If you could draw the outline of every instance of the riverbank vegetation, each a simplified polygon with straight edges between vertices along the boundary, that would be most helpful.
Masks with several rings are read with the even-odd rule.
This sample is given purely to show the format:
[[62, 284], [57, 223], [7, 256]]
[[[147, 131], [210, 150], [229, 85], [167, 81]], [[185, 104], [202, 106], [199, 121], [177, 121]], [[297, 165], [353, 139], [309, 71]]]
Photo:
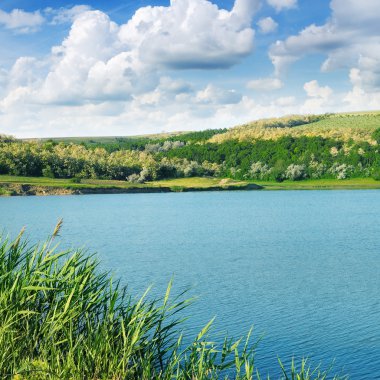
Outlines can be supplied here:
[[[96, 258], [81, 251], [58, 251], [54, 238], [59, 234], [60, 222], [50, 238], [44, 243], [32, 246], [25, 241], [21, 234], [13, 241], [0, 237], [0, 376], [4, 379], [22, 380], [63, 379], [78, 380], [165, 379], [191, 380], [216, 379], [261, 379], [255, 360], [256, 343], [252, 341], [250, 332], [245, 338], [236, 340], [227, 338], [218, 345], [210, 336], [212, 320], [188, 343], [184, 343], [182, 332], [182, 323], [191, 302], [184, 293], [174, 298], [171, 294], [171, 283], [162, 299], [150, 300], [148, 291], [139, 299], [135, 299], [128, 293], [127, 288], [102, 271]], [[338, 378], [318, 369], [311, 370], [302, 360], [297, 367], [294, 363], [284, 366], [280, 361], [279, 370], [285, 379], [324, 380]]]
[[343, 189], [347, 190], [364, 189], [380, 189], [380, 182], [370, 178], [356, 178], [343, 180], [331, 179], [323, 179], [296, 181], [285, 181], [281, 182], [273, 181], [264, 181], [260, 180], [254, 181], [240, 181], [227, 178], [222, 179], [218, 178], [202, 177], [180, 178], [161, 180], [135, 184], [125, 181], [109, 180], [87, 179], [82, 179], [79, 181], [71, 179], [60, 179], [40, 177], [28, 177], [8, 176], [0, 175], [0, 196], [37, 195], [107, 194], [138, 193], [186, 192], [192, 191], [253, 190], [330, 190]]
[[380, 112], [367, 113], [309, 116], [294, 116], [277, 119], [264, 120], [236, 128], [144, 137], [29, 140], [23, 141], [6, 137], [0, 138], [0, 175], [25, 176], [65, 179], [73, 178], [79, 181], [86, 179], [119, 180], [137, 184], [167, 179], [201, 177], [228, 178], [239, 181], [297, 181], [323, 179], [373, 178], [380, 181]]

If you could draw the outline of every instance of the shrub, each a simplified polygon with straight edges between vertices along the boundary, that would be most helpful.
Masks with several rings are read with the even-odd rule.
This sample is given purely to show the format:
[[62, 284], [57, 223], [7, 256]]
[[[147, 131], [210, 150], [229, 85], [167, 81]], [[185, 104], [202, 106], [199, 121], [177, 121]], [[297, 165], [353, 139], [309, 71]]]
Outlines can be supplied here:
[[380, 144], [380, 128], [379, 128], [377, 129], [376, 129], [373, 133], [371, 137], [379, 144]]
[[372, 173], [372, 178], [376, 180], [376, 181], [380, 181], [380, 167], [378, 167], [374, 169]]
[[342, 180], [349, 178], [349, 177], [352, 173], [354, 170], [353, 166], [345, 164], [334, 163], [332, 167], [331, 167], [329, 171], [334, 175], [335, 175], [337, 179]]
[[70, 182], [78, 184], [81, 183], [81, 178], [76, 176], [76, 177], [71, 178], [70, 181]]
[[289, 165], [285, 173], [285, 177], [290, 180], [295, 181], [304, 179], [306, 177], [305, 166], [306, 165], [298, 165], [292, 164], [290, 165]]
[[250, 177], [257, 179], [262, 179], [271, 172], [271, 170], [267, 164], [263, 164], [263, 163], [259, 161], [257, 162], [252, 163], [249, 173]]

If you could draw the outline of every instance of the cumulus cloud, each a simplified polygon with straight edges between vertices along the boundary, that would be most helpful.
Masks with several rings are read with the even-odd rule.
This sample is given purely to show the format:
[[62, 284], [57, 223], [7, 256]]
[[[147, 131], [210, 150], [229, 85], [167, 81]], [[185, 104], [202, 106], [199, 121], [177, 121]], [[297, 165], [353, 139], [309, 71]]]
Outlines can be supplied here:
[[[115, 133], [122, 133], [122, 128], [148, 126], [145, 132], [159, 125], [174, 126], [174, 122], [181, 116], [188, 119], [210, 119], [221, 108], [237, 107], [242, 100], [242, 95], [236, 91], [209, 84], [205, 87], [200, 84], [195, 88], [184, 80], [171, 78], [173, 70], [228, 68], [238, 63], [253, 50], [254, 32], [252, 26], [253, 18], [259, 7], [261, 0], [236, 0], [231, 10], [222, 9], [208, 0], [172, 0], [169, 6], [141, 7], [126, 24], [119, 25], [103, 12], [90, 10], [85, 6], [76, 6], [71, 8], [45, 9], [43, 14], [51, 25], [72, 22], [69, 33], [60, 45], [52, 47], [50, 54], [42, 58], [20, 57], [6, 73], [0, 72], [0, 80], [4, 85], [0, 94], [0, 124], [8, 128], [4, 132], [17, 132], [21, 136], [78, 134], [78, 126], [83, 134], [103, 133], [111, 125]], [[70, 126], [75, 129], [62, 131]]]
[[378, 0], [366, 0], [365, 4], [359, 0], [332, 0], [330, 6], [332, 10], [332, 15], [326, 23], [319, 26], [314, 24], [307, 27], [297, 35], [291, 36], [283, 41], [278, 41], [270, 48], [270, 57], [278, 74], [282, 73], [287, 66], [307, 54], [318, 53], [327, 56], [322, 66], [322, 71], [330, 71], [342, 68], [350, 69], [357, 68], [360, 72], [362, 80], [362, 88], [367, 91], [372, 91], [380, 89], [380, 46], [380, 36], [379, 31], [380, 17]]
[[226, 90], [215, 86], [210, 83], [206, 88], [198, 92], [196, 96], [196, 102], [203, 104], [212, 104], [219, 105], [232, 104], [236, 104], [240, 102], [243, 96], [234, 90]]
[[[167, 69], [225, 68], [237, 63], [252, 51], [253, 45], [254, 31], [251, 27], [252, 18], [259, 6], [259, 0], [236, 0], [231, 11], [220, 9], [208, 0], [172, 0], [169, 7], [145, 7], [138, 9], [132, 18], [124, 25], [117, 25], [102, 11], [88, 11], [86, 6], [76, 6], [72, 8], [46, 9], [54, 24], [73, 21], [69, 34], [60, 45], [53, 47], [51, 55], [43, 61], [37, 61], [32, 57], [23, 57], [18, 60], [11, 71], [8, 98], [3, 104], [9, 104], [20, 98], [20, 92], [24, 98], [29, 94], [31, 103], [75, 105], [94, 102], [112, 101], [128, 101], [144, 93], [152, 92], [160, 83], [160, 71]], [[17, 73], [23, 71], [19, 69], [21, 64], [25, 69], [22, 81]], [[27, 91], [20, 91], [18, 87], [26, 87]]]
[[79, 15], [87, 11], [91, 10], [91, 7], [87, 5], [77, 5], [68, 8], [66, 7], [62, 7], [57, 9], [51, 8], [46, 8], [43, 12], [52, 19], [50, 22], [52, 25], [57, 25], [61, 24], [70, 23], [74, 21]]
[[247, 88], [257, 91], [272, 91], [281, 89], [283, 87], [283, 83], [280, 79], [276, 78], [262, 78], [254, 80], [248, 82], [247, 84]]
[[10, 29], [15, 31], [19, 33], [26, 33], [34, 31], [38, 29], [46, 20], [42, 15], [40, 11], [31, 12], [27, 12], [23, 10], [19, 9], [14, 9], [8, 13], [0, 9], [0, 25], [4, 26], [6, 29]]
[[230, 12], [219, 8], [208, 0], [172, 0], [169, 7], [144, 7], [139, 9], [127, 24], [121, 26], [119, 34], [120, 41], [126, 45], [137, 49], [143, 61], [152, 64], [174, 69], [198, 69], [227, 68], [241, 61], [241, 59], [251, 53], [253, 48], [254, 31], [251, 27], [252, 18], [258, 7], [260, 0], [236, 0], [234, 6]]
[[260, 32], [263, 34], [267, 34], [272, 33], [276, 31], [278, 27], [278, 23], [275, 21], [270, 17], [265, 17], [267, 18], [263, 18], [258, 21], [257, 24], [259, 27]]
[[297, 7], [297, 0], [267, 0], [268, 4], [274, 8], [278, 12], [282, 11], [284, 9], [289, 9]]
[[323, 112], [325, 106], [328, 102], [330, 98], [334, 91], [328, 86], [321, 87], [318, 82], [319, 81], [313, 80], [304, 84], [304, 89], [308, 97], [301, 109], [301, 113], [319, 113]]
[[321, 87], [318, 82], [319, 81], [313, 80], [304, 84], [304, 89], [309, 97], [326, 99], [330, 97], [333, 91], [332, 90], [329, 86]]
[[350, 70], [350, 80], [352, 84], [352, 90], [347, 93], [343, 100], [347, 103], [348, 106], [351, 111], [360, 111], [364, 109], [368, 109], [377, 110], [380, 108], [380, 91], [373, 91], [369, 92], [365, 91], [363, 87], [363, 82], [362, 73], [358, 68], [354, 68]]

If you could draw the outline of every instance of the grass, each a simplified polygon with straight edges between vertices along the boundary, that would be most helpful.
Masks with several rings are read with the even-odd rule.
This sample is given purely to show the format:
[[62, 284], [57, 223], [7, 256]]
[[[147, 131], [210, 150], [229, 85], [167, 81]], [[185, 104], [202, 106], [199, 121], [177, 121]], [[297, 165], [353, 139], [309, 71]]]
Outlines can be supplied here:
[[[48, 188], [61, 189], [99, 189], [101, 193], [101, 189], [150, 189], [169, 188], [173, 191], [181, 191], [190, 189], [199, 189], [204, 190], [222, 187], [237, 188], [248, 184], [248, 182], [242, 181], [237, 181], [226, 179], [224, 180], [216, 178], [202, 178], [198, 177], [174, 179], [148, 182], [143, 184], [130, 183], [125, 181], [107, 180], [84, 179], [79, 183], [75, 183], [68, 179], [55, 179], [43, 177], [26, 177], [16, 176], [0, 175], [0, 187], [6, 185], [28, 185], [50, 189]], [[2, 195], [6, 195], [4, 190], [4, 194], [0, 193]]]
[[[180, 380], [233, 379], [237, 380], [260, 379], [255, 362], [255, 343], [251, 343], [250, 332], [245, 338], [236, 340], [226, 338], [222, 344], [215, 343], [210, 337], [211, 320], [187, 346], [183, 343], [181, 329], [184, 312], [192, 301], [181, 295], [173, 300], [170, 282], [165, 295], [160, 300], [148, 300], [148, 292], [140, 299], [135, 300], [128, 292], [126, 287], [122, 286], [107, 273], [102, 272], [96, 259], [80, 251], [58, 251], [54, 241], [59, 232], [61, 221], [49, 239], [40, 245], [31, 246], [22, 238], [22, 233], [13, 241], [0, 237], [0, 378], [5, 379], [22, 380], [133, 380], [176, 379]], [[339, 379], [317, 369], [311, 370], [303, 360], [298, 369], [293, 362], [288, 370], [280, 361], [280, 367], [283, 372], [283, 379], [316, 380]]]
[[30, 177], [16, 176], [0, 175], [0, 183], [17, 184], [25, 184], [30, 185], [52, 187], [75, 188], [85, 188], [108, 187], [112, 187], [116, 186], [121, 187], [128, 187], [137, 186], [139, 185], [129, 183], [124, 181], [118, 181], [96, 180], [83, 180], [79, 183], [75, 183], [68, 179], [61, 179], [42, 177]]
[[5, 186], [10, 185], [29, 185], [44, 188], [49, 193], [49, 188], [54, 189], [65, 189], [79, 190], [82, 189], [98, 189], [100, 193], [104, 190], [111, 189], [145, 189], [151, 189], [168, 188], [172, 191], [207, 190], [216, 190], [224, 188], [233, 189], [237, 189], [242, 188], [250, 184], [255, 184], [260, 186], [265, 190], [300, 190], [367, 189], [380, 189], [380, 182], [370, 178], [357, 178], [344, 180], [330, 179], [326, 179], [278, 182], [272, 181], [237, 181], [229, 179], [196, 177], [172, 179], [148, 182], [143, 184], [132, 184], [125, 181], [105, 180], [82, 180], [81, 183], [74, 183], [69, 179], [54, 179], [42, 177], [24, 177], [0, 175], [0, 196], [5, 195], [12, 195], [12, 191], [17, 193], [17, 189], [10, 189]]
[[354, 178], [352, 179], [341, 180], [335, 179], [319, 179], [313, 180], [291, 181], [285, 181], [280, 183], [273, 181], [254, 181], [254, 183], [260, 185], [266, 190], [334, 190], [345, 189], [349, 190], [360, 189], [380, 189], [380, 181], [377, 181], [371, 178]]

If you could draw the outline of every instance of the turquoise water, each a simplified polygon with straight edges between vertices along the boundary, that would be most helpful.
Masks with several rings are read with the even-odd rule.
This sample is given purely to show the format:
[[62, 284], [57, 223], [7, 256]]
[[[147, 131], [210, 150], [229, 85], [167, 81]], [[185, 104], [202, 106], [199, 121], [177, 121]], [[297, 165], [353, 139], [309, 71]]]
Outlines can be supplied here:
[[188, 325], [190, 333], [201, 327], [213, 316], [217, 317], [213, 332], [218, 338], [223, 331], [239, 337], [253, 325], [255, 337], [264, 336], [257, 353], [257, 364], [264, 373], [278, 374], [277, 355], [283, 359], [309, 357], [312, 363], [327, 366], [335, 359], [334, 369], [351, 374], [351, 379], [364, 380], [380, 379], [380, 191], [362, 191], [210, 192], [200, 193], [108, 195], [49, 197], [0, 198], [0, 228], [14, 235], [25, 225], [31, 241], [46, 237], [60, 217], [64, 218], [61, 241], [63, 246], [86, 246], [91, 252], [97, 251], [103, 268], [109, 269], [128, 284], [132, 294], [140, 295], [150, 284], [154, 285], [152, 296], [161, 293], [173, 275], [176, 291], [191, 287], [190, 294], [198, 296], [198, 300], [188, 311], [191, 315]]

